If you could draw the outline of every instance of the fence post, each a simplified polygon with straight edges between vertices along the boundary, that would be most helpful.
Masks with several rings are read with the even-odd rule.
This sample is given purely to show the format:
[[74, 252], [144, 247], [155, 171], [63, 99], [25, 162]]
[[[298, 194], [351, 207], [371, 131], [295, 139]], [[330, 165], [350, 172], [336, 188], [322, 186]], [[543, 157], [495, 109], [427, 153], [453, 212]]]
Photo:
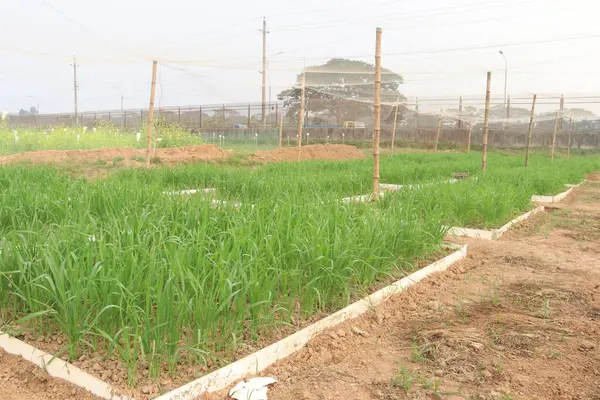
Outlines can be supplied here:
[[562, 93], [560, 99], [560, 104], [559, 108], [560, 112], [560, 132], [563, 133], [564, 115], [564, 96]]
[[471, 121], [469, 123], [468, 133], [467, 144], [467, 153], [470, 153], [471, 144], [472, 136], [473, 125]]
[[178, 124], [181, 125], [181, 107], [178, 107]]
[[528, 165], [530, 149], [532, 133], [533, 129], [534, 121], [534, 113], [537, 94], [534, 94], [532, 104], [528, 134], [526, 151], [525, 162], [525, 167], [529, 166]]
[[458, 125], [458, 129], [461, 130], [462, 128], [462, 119], [461, 119], [463, 107], [463, 99], [461, 95], [459, 98], [459, 114]]
[[125, 109], [123, 112], [123, 121], [124, 129], [127, 129], [127, 112]]
[[436, 134], [434, 146], [434, 152], [436, 152], [438, 151], [438, 147], [439, 139], [441, 133], [443, 118], [442, 111], [444, 110], [440, 109], [440, 113], [438, 119], [437, 133]]
[[248, 128], [250, 128], [251, 124], [251, 106], [249, 102], [248, 106], [247, 123]]
[[485, 109], [484, 114], [484, 122], [482, 142], [482, 170], [485, 174], [487, 167], [487, 159], [488, 137], [488, 126], [489, 120], [490, 102], [491, 80], [491, 72], [487, 72], [486, 97]]
[[94, 128], [97, 124], [97, 114], [98, 113], [94, 112]]
[[109, 121], [113, 122], [112, 121], [111, 111], [108, 111], [108, 112]]
[[394, 115], [393, 127], [392, 132], [392, 138], [391, 145], [390, 156], [393, 156], [394, 152], [395, 139], [396, 135], [397, 121], [399, 105], [397, 102]]
[[279, 117], [278, 102], [276, 102], [275, 105], [275, 125], [276, 127], [279, 122]]
[[572, 145], [572, 135], [573, 131], [572, 126], [572, 115], [569, 120], [569, 124], [568, 141], [567, 157], [570, 158], [570, 152]]
[[199, 129], [202, 129], [202, 108], [203, 107], [199, 106]]
[[558, 119], [559, 113], [557, 110], [555, 118], [553, 135], [552, 140], [551, 160], [553, 163], [555, 156], [555, 149], [556, 139], [558, 124]]

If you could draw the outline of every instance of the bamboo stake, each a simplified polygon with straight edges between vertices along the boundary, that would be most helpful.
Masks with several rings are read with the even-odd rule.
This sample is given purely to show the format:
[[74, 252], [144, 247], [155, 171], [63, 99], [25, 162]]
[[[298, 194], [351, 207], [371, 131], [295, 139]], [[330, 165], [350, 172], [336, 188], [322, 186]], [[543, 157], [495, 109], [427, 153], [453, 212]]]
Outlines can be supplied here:
[[491, 78], [491, 72], [487, 72], [486, 97], [485, 109], [484, 116], [484, 128], [482, 142], [482, 170], [485, 174], [487, 167], [487, 158], [488, 136], [488, 128], [490, 105]]
[[531, 110], [529, 127], [526, 151], [525, 162], [525, 167], [529, 166], [528, 165], [531, 142], [532, 134], [534, 122], [534, 115], [535, 105], [537, 96], [538, 95], [534, 94], [532, 102], [532, 106]]
[[298, 153], [297, 157], [299, 162], [300, 159], [301, 150], [302, 142], [303, 129], [304, 119], [304, 114], [305, 92], [305, 87], [306, 83], [305, 76], [305, 72], [303, 71], [302, 75], [301, 98], [299, 114], [299, 120], [297, 140]]
[[395, 141], [397, 124], [397, 120], [398, 114], [399, 104], [396, 105], [394, 120], [393, 124], [392, 137], [391, 147], [390, 156], [393, 156], [394, 152]]
[[157, 61], [153, 61], [151, 90], [149, 110], [148, 114], [147, 139], [146, 165], [147, 168], [149, 168], [151, 164], [152, 137], [153, 120], [156, 85], [157, 65]]
[[283, 122], [284, 118], [283, 113], [280, 117], [279, 132], [279, 148], [283, 147], [282, 146], [283, 138]]
[[555, 156], [555, 152], [556, 138], [558, 126], [558, 119], [559, 113], [557, 110], [555, 118], [553, 135], [552, 140], [551, 160], [553, 163]]
[[375, 68], [375, 79], [374, 102], [374, 123], [373, 146], [373, 159], [374, 163], [373, 176], [373, 201], [379, 201], [379, 183], [380, 179], [379, 160], [379, 142], [381, 125], [380, 127], [380, 100], [381, 78], [381, 45], [382, 29], [377, 27], [376, 32]]

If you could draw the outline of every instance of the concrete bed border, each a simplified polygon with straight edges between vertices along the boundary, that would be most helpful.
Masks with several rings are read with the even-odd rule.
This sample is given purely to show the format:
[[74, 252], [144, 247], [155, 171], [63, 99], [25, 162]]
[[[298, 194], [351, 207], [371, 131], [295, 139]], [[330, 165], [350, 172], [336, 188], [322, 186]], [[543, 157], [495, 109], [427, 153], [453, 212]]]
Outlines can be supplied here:
[[571, 194], [574, 190], [587, 181], [587, 179], [577, 184], [565, 184], [566, 187], [570, 188], [564, 192], [558, 194], [554, 196], [533, 195], [531, 199], [533, 202], [540, 203], [556, 203], [561, 201]]
[[117, 390], [105, 382], [85, 372], [79, 368], [59, 358], [38, 349], [28, 344], [5, 333], [0, 331], [0, 347], [6, 352], [13, 355], [22, 357], [23, 359], [36, 365], [40, 368], [47, 372], [49, 376], [62, 379], [91, 393], [104, 399], [111, 400], [132, 400], [132, 398], [118, 394]]
[[498, 240], [502, 236], [513, 226], [523, 221], [540, 212], [544, 211], [545, 207], [544, 206], [540, 206], [512, 220], [500, 228], [489, 230], [484, 230], [460, 227], [453, 227], [448, 230], [448, 234], [458, 237], [468, 237], [489, 240]]
[[353, 319], [361, 315], [390, 298], [434, 273], [445, 271], [451, 265], [465, 258], [467, 254], [468, 245], [450, 245], [449, 248], [456, 250], [447, 256], [354, 303], [287, 337], [256, 352], [161, 396], [154, 400], [192, 400], [203, 394], [222, 390], [239, 380], [257, 374], [277, 362], [293, 354], [305, 346], [312, 338], [328, 329], [348, 320]]

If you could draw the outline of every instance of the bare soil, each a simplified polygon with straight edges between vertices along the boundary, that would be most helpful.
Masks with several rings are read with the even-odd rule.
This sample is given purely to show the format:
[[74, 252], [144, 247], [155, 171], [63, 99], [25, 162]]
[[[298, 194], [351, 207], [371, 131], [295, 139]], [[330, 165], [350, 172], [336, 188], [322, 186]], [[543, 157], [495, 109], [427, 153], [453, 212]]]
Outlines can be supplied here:
[[5, 400], [59, 400], [70, 399], [85, 400], [100, 399], [83, 390], [63, 380], [49, 377], [43, 370], [19, 357], [8, 354], [0, 349], [0, 399]]
[[[80, 150], [51, 150], [27, 152], [0, 157], [0, 165], [7, 164], [27, 163], [32, 164], [47, 164], [63, 166], [84, 166], [87, 170], [92, 169], [99, 170], [108, 167], [140, 167], [145, 165], [146, 153], [145, 149], [123, 148], [102, 148], [104, 149]], [[365, 157], [364, 153], [356, 147], [338, 144], [302, 146], [299, 159], [297, 148], [284, 148], [257, 152], [248, 156], [248, 161], [261, 163], [287, 161], [360, 159]], [[230, 150], [224, 150], [212, 144], [189, 146], [174, 148], [159, 148], [152, 154], [153, 164], [167, 165], [171, 166], [184, 163], [225, 161], [235, 154]], [[102, 176], [106, 174], [101, 171], [95, 175]], [[86, 176], [95, 174], [86, 172]]]
[[[81, 150], [51, 150], [28, 152], [0, 157], [0, 164], [26, 163], [43, 164], [88, 164], [102, 162], [110, 164], [119, 164], [123, 166], [141, 166], [145, 164], [146, 154], [146, 149], [122, 148], [102, 148], [104, 149]], [[201, 145], [197, 146], [188, 146], [176, 148], [159, 148], [153, 153], [153, 157], [157, 159], [162, 163], [172, 165], [181, 163], [215, 161], [228, 158], [231, 153], [213, 145]]]
[[365, 154], [361, 150], [354, 146], [339, 144], [316, 144], [312, 145], [302, 146], [299, 153], [297, 147], [289, 147], [265, 151], [258, 151], [249, 157], [249, 161], [260, 162], [302, 161], [309, 160], [336, 160], [359, 159], [365, 158]]
[[[323, 399], [459, 399], [482, 400], [537, 399], [600, 400], [600, 182], [593, 180], [578, 189], [570, 204], [563, 204], [518, 226], [498, 242], [465, 239], [470, 245], [468, 258], [452, 267], [447, 273], [435, 275], [374, 309], [372, 313], [351, 321], [317, 337], [302, 350], [265, 371], [262, 375], [275, 377], [280, 381], [269, 390], [270, 400]], [[211, 399], [227, 398], [224, 391], [211, 395]]]

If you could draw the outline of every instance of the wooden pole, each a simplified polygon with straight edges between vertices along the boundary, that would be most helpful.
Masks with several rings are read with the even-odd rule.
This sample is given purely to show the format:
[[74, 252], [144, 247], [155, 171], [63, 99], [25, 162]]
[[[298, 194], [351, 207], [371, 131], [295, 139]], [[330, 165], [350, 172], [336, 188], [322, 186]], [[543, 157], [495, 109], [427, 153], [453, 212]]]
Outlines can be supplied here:
[[279, 148], [283, 147], [282, 146], [283, 136], [283, 120], [284, 118], [283, 113], [280, 117], [279, 128]]
[[487, 159], [488, 137], [488, 128], [490, 105], [491, 78], [491, 72], [487, 72], [486, 97], [485, 109], [484, 116], [484, 122], [482, 144], [482, 170], [485, 174], [487, 167]]
[[252, 105], [248, 104], [247, 121], [247, 125], [249, 129], [251, 126], [251, 106]]
[[392, 136], [391, 147], [390, 156], [393, 156], [394, 152], [395, 141], [397, 124], [397, 120], [398, 114], [399, 104], [396, 105], [394, 120], [393, 123]]
[[301, 85], [301, 97], [298, 124], [297, 146], [298, 148], [298, 161], [300, 160], [300, 156], [302, 143], [303, 128], [304, 120], [304, 114], [305, 92], [305, 87], [306, 83], [305, 74], [304, 70], [302, 74]]
[[532, 134], [534, 122], [534, 115], [535, 105], [537, 96], [538, 95], [534, 94], [532, 102], [532, 106], [531, 110], [529, 127], [528, 132], [527, 145], [526, 150], [525, 163], [525, 167], [529, 166], [528, 165], [531, 142]]
[[469, 122], [468, 132], [467, 145], [467, 153], [470, 153], [471, 144], [472, 136], [473, 125], [472, 122]]
[[569, 124], [568, 141], [567, 157], [570, 158], [570, 153], [572, 145], [572, 135], [573, 131], [572, 126], [572, 115], [569, 120]]
[[375, 66], [375, 79], [374, 102], [374, 123], [373, 146], [373, 160], [374, 164], [373, 175], [373, 201], [379, 201], [379, 183], [380, 179], [379, 152], [379, 143], [381, 126], [380, 125], [381, 110], [380, 101], [381, 79], [381, 47], [382, 29], [377, 27], [376, 32]]
[[158, 61], [153, 61], [151, 91], [149, 108], [148, 117], [148, 121], [147, 130], [148, 128], [147, 137], [146, 165], [147, 168], [149, 168], [151, 164], [152, 131], [153, 125], [154, 105], [156, 88], [157, 62]]
[[434, 152], [436, 152], [438, 151], [438, 147], [439, 139], [441, 132], [443, 120], [442, 110], [440, 110], [440, 114], [438, 118], [438, 123], [436, 136], [434, 144]]
[[552, 140], [551, 160], [553, 163], [555, 156], [555, 152], [556, 138], [558, 126], [558, 122], [559, 118], [558, 119], [559, 113], [557, 110], [555, 118], [553, 135]]
[[507, 98], [506, 111], [506, 124], [508, 125], [510, 122], [510, 96], [509, 94]]
[[199, 110], [199, 116], [198, 114], [199, 118], [198, 122], [199, 124], [199, 129], [203, 128], [202, 127], [202, 108], [200, 105]]

